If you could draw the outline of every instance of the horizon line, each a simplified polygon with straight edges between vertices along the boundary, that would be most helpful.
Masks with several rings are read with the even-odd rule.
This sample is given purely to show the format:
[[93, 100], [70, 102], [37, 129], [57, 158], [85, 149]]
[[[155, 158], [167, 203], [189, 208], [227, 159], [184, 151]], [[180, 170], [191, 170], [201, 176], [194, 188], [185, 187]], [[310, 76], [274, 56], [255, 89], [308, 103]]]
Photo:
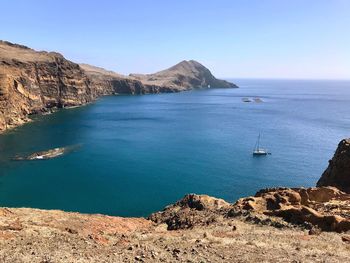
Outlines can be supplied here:
[[216, 77], [216, 78], [228, 80], [251, 80], [295, 80], [314, 81], [318, 80], [327, 81], [350, 81], [350, 78], [308, 78], [302, 77], [304, 78], [295, 77], [297, 78], [283, 77], [225, 77], [220, 76]]

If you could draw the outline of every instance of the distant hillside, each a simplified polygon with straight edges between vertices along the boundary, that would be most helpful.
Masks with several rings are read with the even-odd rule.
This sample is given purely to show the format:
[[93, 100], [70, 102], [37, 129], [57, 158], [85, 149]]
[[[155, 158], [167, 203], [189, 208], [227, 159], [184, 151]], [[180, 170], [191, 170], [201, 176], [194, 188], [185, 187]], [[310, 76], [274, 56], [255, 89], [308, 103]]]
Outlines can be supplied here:
[[144, 83], [157, 85], [164, 86], [168, 86], [175, 87], [179, 89], [184, 90], [192, 88], [206, 88], [209, 86], [213, 88], [238, 88], [235, 84], [228, 82], [224, 80], [220, 80], [215, 78], [208, 69], [198, 62], [193, 60], [187, 61], [185, 60], [165, 70], [152, 74], [143, 75], [141, 74], [130, 74], [131, 77], [138, 79]]

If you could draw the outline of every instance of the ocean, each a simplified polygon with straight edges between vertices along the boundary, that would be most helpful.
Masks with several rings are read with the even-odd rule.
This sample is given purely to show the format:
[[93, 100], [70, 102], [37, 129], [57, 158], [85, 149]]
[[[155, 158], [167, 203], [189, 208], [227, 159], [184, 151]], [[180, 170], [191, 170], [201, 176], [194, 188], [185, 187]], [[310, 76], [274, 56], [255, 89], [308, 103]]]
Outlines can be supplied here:
[[[239, 79], [234, 81], [240, 89], [213, 89], [197, 90], [179, 93], [135, 96], [111, 96], [102, 98], [84, 107], [60, 110], [54, 114], [34, 117], [34, 121], [0, 136], [0, 206], [40, 208], [124, 216], [146, 216], [181, 198], [188, 193], [207, 194], [232, 202], [241, 197], [252, 195], [261, 188], [280, 186], [293, 187], [314, 186], [326, 167], [340, 140], [350, 136], [350, 81], [302, 80], [257, 80]], [[68, 145], [82, 145], [76, 151], [55, 159], [32, 161], [11, 161], [14, 156]], [[252, 152], [260, 132], [261, 144], [271, 152], [269, 156], [253, 157]], [[242, 98], [248, 98], [253, 102], [243, 102]], [[253, 98], [260, 98], [262, 103], [255, 102]]]

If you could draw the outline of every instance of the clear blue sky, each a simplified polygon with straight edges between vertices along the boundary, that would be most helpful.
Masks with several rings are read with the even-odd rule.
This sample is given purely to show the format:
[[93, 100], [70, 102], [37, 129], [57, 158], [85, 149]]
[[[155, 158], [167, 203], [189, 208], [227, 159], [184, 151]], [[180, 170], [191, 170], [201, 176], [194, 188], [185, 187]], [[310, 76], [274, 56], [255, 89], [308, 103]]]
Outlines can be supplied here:
[[134, 72], [145, 73], [153, 72], [170, 66], [184, 59], [195, 59], [210, 68], [214, 74], [220, 77], [309, 78], [350, 79], [350, 0], [181, 0], [130, 0], [118, 1], [106, 0], [86, 1], [60, 0], [55, 1], [43, 0], [1, 0], [0, 39], [27, 45], [35, 49], [61, 52], [65, 57], [76, 62], [85, 62], [117, 71], [126, 74]]

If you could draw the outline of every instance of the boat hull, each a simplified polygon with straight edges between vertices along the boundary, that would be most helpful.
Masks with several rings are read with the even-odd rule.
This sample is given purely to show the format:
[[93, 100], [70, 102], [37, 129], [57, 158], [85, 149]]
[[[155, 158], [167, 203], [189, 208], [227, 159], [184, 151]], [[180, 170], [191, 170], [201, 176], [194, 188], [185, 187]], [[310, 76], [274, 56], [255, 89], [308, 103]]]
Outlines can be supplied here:
[[259, 151], [254, 151], [253, 154], [255, 156], [261, 156], [268, 155], [268, 153], [266, 152], [261, 151], [257, 152]]

